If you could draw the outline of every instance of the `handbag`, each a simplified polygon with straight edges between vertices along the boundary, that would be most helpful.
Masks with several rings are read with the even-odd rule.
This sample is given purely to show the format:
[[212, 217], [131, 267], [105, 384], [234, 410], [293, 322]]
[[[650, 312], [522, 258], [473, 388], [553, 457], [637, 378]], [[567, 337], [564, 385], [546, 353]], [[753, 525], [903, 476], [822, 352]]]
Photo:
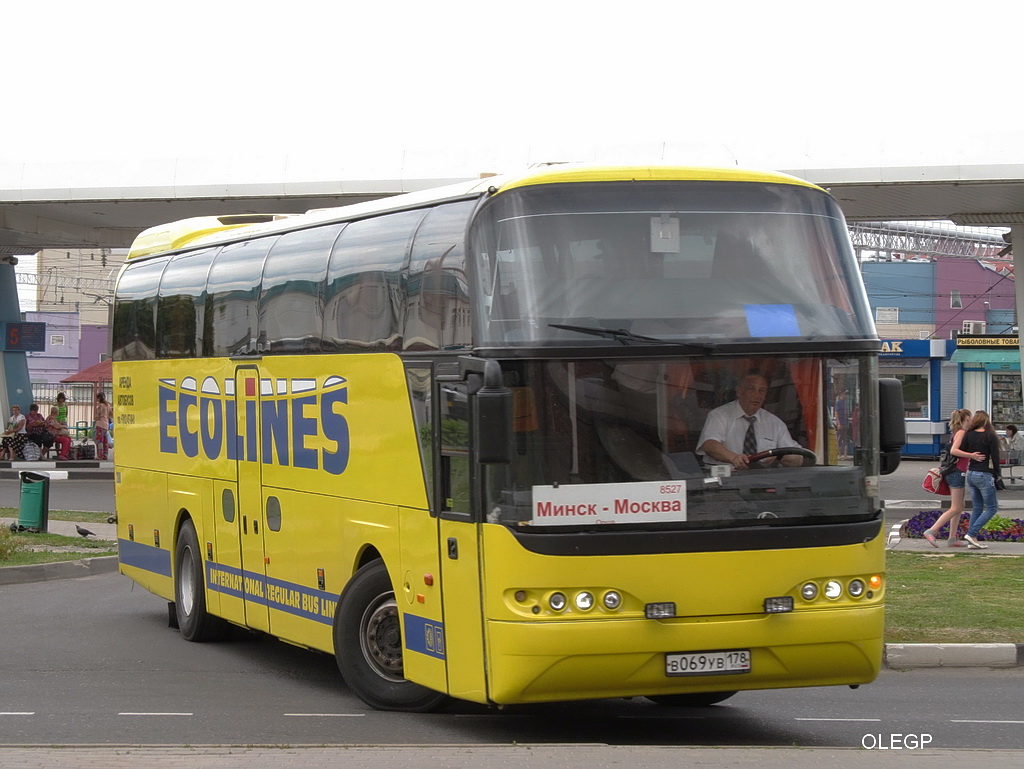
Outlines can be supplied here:
[[946, 496], [950, 495], [950, 489], [945, 479], [942, 475], [939, 468], [932, 468], [928, 470], [922, 484], [922, 488], [929, 493]]
[[995, 479], [994, 483], [997, 491], [1004, 491], [1006, 488], [1004, 481], [1001, 477]]
[[939, 468], [940, 473], [943, 477], [957, 470], [957, 466], [960, 458], [951, 454], [949, 447], [943, 450], [940, 456], [940, 461]]

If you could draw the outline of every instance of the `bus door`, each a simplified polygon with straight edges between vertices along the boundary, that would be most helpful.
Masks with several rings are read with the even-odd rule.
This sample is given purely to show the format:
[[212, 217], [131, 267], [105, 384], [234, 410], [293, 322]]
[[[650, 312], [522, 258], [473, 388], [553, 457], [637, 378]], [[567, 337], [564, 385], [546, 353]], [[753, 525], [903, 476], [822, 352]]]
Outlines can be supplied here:
[[471, 495], [473, 468], [470, 458], [470, 410], [466, 383], [458, 381], [439, 381], [435, 387], [435, 401], [438, 405], [434, 446], [436, 471], [433, 509], [438, 516], [439, 548], [448, 684], [448, 692], [453, 696], [479, 702], [487, 701], [484, 660], [483, 622], [479, 524], [472, 512]]
[[236, 519], [239, 530], [245, 613], [245, 622], [249, 627], [266, 632], [270, 631], [268, 605], [266, 595], [266, 576], [262, 479], [262, 464], [260, 456], [260, 375], [256, 365], [237, 366], [235, 374], [237, 494], [238, 500]]

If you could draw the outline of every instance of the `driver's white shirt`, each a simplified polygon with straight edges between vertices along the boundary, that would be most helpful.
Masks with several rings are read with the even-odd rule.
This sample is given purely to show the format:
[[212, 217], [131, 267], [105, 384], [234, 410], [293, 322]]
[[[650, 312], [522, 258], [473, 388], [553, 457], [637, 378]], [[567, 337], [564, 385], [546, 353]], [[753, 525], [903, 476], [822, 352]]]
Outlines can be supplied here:
[[[708, 415], [698, 442], [697, 454], [702, 456], [706, 453], [703, 448], [706, 441], [711, 440], [718, 441], [731, 451], [741, 454], [748, 425], [744, 411], [737, 400], [711, 410]], [[784, 422], [772, 413], [760, 408], [755, 414], [756, 418], [755, 428], [758, 452], [781, 447], [793, 447], [798, 445], [791, 437]], [[717, 461], [709, 457], [708, 461]]]

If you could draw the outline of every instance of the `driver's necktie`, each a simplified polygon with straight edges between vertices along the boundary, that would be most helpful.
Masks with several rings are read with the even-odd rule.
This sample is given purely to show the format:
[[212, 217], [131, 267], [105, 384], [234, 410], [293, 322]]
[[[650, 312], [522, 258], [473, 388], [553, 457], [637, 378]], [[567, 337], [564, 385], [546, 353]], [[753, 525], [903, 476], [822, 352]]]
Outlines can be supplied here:
[[749, 455], [757, 453], [757, 438], [755, 428], [756, 416], [748, 416], [744, 415], [744, 419], [748, 422], [748, 427], [744, 438], [742, 454]]

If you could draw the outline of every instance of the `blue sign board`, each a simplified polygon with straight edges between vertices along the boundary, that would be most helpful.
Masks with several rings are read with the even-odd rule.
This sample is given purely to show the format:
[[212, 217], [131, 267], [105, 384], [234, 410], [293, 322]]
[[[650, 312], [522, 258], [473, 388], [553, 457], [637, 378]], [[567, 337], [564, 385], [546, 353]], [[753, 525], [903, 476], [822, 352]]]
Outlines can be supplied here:
[[2, 331], [2, 350], [6, 352], [45, 352], [45, 344], [46, 324], [41, 322], [8, 322], [0, 324]]

